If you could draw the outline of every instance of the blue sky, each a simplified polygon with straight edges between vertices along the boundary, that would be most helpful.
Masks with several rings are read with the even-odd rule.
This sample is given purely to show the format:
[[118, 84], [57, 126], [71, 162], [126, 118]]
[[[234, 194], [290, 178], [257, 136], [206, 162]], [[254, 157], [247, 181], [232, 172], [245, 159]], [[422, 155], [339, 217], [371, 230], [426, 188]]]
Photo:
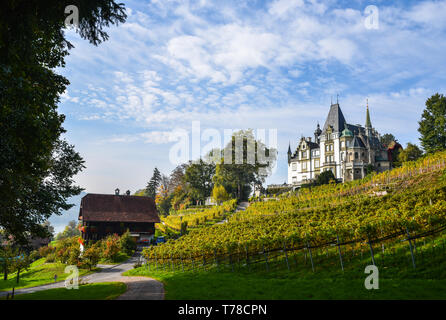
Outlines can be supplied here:
[[[369, 99], [372, 124], [381, 133], [391, 132], [404, 144], [418, 141], [417, 123], [427, 98], [437, 92], [445, 93], [446, 63], [446, 1], [319, 1], [315, 0], [243, 1], [158, 1], [125, 1], [129, 16], [126, 23], [109, 29], [110, 40], [95, 48], [72, 31], [66, 33], [75, 46], [67, 60], [66, 68], [60, 70], [71, 82], [60, 103], [60, 111], [66, 115], [65, 127], [68, 131], [66, 137], [85, 158], [87, 168], [75, 179], [87, 192], [112, 193], [116, 187], [133, 192], [145, 186], [155, 166], [167, 175], [174, 167], [167, 156], [174, 142], [172, 132], [183, 129], [190, 131], [192, 120], [200, 121], [201, 128], [229, 129], [277, 129], [279, 154], [277, 171], [266, 182], [283, 183], [286, 179], [286, 151], [290, 140], [294, 149], [301, 135], [312, 136], [318, 121], [323, 125], [330, 105], [330, 99], [338, 94], [341, 107], [348, 123], [365, 123], [365, 102]], [[379, 8], [379, 29], [367, 29], [364, 24], [367, 15], [364, 11], [369, 4]]]

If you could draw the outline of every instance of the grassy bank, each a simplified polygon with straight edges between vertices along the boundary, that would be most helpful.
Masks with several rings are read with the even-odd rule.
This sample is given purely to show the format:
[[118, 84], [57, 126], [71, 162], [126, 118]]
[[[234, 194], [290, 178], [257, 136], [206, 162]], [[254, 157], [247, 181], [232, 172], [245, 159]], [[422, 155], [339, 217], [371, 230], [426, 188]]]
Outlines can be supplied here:
[[73, 289], [69, 290], [65, 288], [59, 288], [26, 294], [22, 294], [14, 296], [14, 300], [110, 300], [115, 299], [126, 291], [127, 287], [124, 283], [118, 282], [106, 282], [104, 283], [100, 283], [88, 284], [79, 286], [79, 289]]
[[[32, 263], [29, 269], [20, 273], [20, 280], [18, 284], [16, 281], [16, 273], [9, 274], [7, 282], [0, 278], [0, 291], [10, 291], [13, 287], [17, 289], [37, 286], [54, 282], [54, 275], [57, 274], [57, 280], [60, 281], [65, 280], [70, 274], [64, 272], [67, 265], [60, 263], [45, 263], [45, 259], [42, 258]], [[90, 273], [98, 270], [89, 271], [85, 269], [79, 269], [79, 276], [83, 276]]]
[[280, 255], [277, 260], [271, 259], [268, 265], [269, 271], [267, 273], [264, 262], [252, 265], [249, 270], [244, 266], [235, 268], [235, 272], [231, 272], [230, 268], [221, 266], [210, 266], [208, 270], [198, 270], [200, 266], [195, 265], [195, 271], [180, 271], [181, 267], [177, 265], [174, 272], [170, 271], [172, 266], [168, 263], [164, 267], [151, 265], [150, 270], [145, 266], [128, 271], [123, 275], [134, 276], [148, 276], [162, 281], [165, 286], [165, 299], [268, 299], [366, 299], [446, 299], [446, 253], [443, 245], [446, 234], [418, 242], [416, 258], [417, 268], [413, 268], [407, 243], [399, 243], [387, 248], [385, 258], [380, 250], [375, 250], [375, 261], [379, 271], [379, 290], [367, 290], [364, 285], [367, 276], [364, 272], [366, 266], [371, 264], [369, 251], [355, 251], [355, 256], [348, 251], [343, 252], [344, 272], [340, 267], [339, 258], [334, 247], [331, 253], [313, 251], [315, 272], [312, 271], [310, 260], [301, 252], [295, 256], [289, 255], [290, 270], [288, 270], [284, 259]]

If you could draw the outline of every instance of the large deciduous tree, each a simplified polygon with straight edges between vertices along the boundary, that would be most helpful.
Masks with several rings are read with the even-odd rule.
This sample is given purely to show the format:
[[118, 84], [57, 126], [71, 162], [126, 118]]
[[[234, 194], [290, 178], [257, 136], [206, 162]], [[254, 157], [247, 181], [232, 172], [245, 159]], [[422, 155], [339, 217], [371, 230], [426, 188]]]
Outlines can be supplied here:
[[398, 161], [401, 163], [409, 161], [415, 161], [420, 158], [423, 154], [423, 151], [416, 145], [408, 142], [406, 148], [401, 151], [398, 155]]
[[252, 129], [236, 131], [232, 136], [232, 141], [227, 144], [222, 152], [223, 157], [216, 167], [216, 173], [213, 179], [213, 183], [223, 186], [227, 192], [231, 194], [233, 198], [242, 199], [247, 199], [252, 190], [251, 185], [260, 185], [264, 182], [266, 177], [270, 174], [277, 158], [277, 150], [273, 148], [267, 148], [265, 144], [260, 140], [256, 140]]
[[67, 198], [80, 193], [81, 188], [75, 186], [72, 179], [83, 167], [83, 161], [75, 149], [60, 137], [65, 131], [62, 125], [66, 116], [58, 113], [57, 108], [61, 94], [65, 91], [69, 81], [64, 77], [56, 73], [56, 69], [65, 66], [65, 59], [73, 45], [65, 38], [65, 6], [74, 5], [79, 9], [79, 24], [76, 28], [77, 33], [95, 46], [109, 37], [103, 29], [110, 25], [124, 22], [126, 18], [124, 5], [110, 0], [6, 0], [1, 3], [0, 16], [0, 205], [0, 226], [18, 242], [26, 243], [29, 236], [48, 236], [47, 230], [42, 223], [51, 216], [71, 207], [67, 202]]
[[426, 109], [423, 111], [421, 120], [419, 123], [419, 131], [421, 135], [420, 140], [422, 146], [426, 153], [432, 153], [437, 151], [446, 149], [446, 97], [442, 94], [438, 94], [438, 93], [426, 100]]

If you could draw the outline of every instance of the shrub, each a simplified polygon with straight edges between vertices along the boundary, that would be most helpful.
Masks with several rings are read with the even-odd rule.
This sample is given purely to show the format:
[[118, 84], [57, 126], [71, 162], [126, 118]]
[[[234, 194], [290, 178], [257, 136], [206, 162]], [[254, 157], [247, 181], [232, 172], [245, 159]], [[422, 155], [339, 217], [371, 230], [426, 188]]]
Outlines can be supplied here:
[[82, 255], [82, 261], [85, 266], [90, 270], [94, 267], [96, 266], [100, 259], [101, 255], [101, 250], [100, 245], [102, 245], [98, 242], [93, 245], [85, 250]]
[[56, 261], [56, 253], [50, 253], [46, 255], [45, 262], [48, 263], [52, 263]]
[[132, 255], [137, 246], [135, 239], [131, 237], [129, 230], [128, 230], [121, 236], [120, 243], [120, 247], [121, 251], [128, 255], [128, 256]]
[[46, 257], [48, 254], [53, 253], [55, 252], [55, 248], [51, 246], [43, 246], [38, 249], [38, 253], [40, 257]]
[[104, 246], [103, 250], [102, 257], [103, 258], [108, 261], [114, 261], [117, 257], [120, 251], [120, 240], [117, 234], [113, 234], [115, 235], [109, 235], [103, 242]]

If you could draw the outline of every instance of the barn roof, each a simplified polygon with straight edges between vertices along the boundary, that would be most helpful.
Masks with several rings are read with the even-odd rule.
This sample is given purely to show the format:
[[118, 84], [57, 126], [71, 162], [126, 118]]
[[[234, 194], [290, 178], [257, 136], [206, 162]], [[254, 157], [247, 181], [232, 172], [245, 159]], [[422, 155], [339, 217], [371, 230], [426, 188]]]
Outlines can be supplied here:
[[86, 221], [119, 222], [148, 222], [159, 223], [160, 221], [154, 200], [149, 197], [138, 196], [118, 195], [96, 194], [88, 194], [82, 198], [79, 214], [79, 219]]

